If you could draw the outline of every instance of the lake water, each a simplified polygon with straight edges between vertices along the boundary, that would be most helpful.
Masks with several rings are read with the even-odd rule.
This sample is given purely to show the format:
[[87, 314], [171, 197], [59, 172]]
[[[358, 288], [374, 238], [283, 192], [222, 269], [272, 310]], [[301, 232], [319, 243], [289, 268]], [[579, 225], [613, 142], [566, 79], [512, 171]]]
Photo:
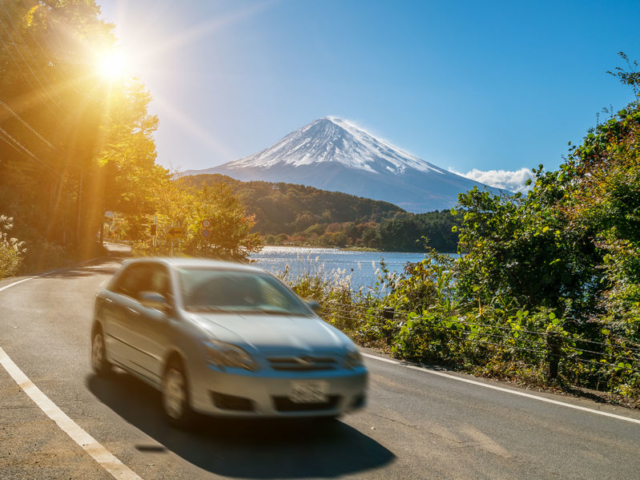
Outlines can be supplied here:
[[406, 262], [419, 262], [425, 258], [424, 253], [372, 252], [348, 251], [326, 248], [309, 248], [266, 246], [260, 253], [252, 255], [251, 258], [257, 261], [257, 266], [274, 273], [282, 272], [288, 264], [292, 275], [296, 277], [298, 273], [315, 272], [332, 277], [350, 275], [352, 287], [372, 285], [375, 281], [380, 267], [380, 261], [382, 257], [389, 270], [401, 273]]

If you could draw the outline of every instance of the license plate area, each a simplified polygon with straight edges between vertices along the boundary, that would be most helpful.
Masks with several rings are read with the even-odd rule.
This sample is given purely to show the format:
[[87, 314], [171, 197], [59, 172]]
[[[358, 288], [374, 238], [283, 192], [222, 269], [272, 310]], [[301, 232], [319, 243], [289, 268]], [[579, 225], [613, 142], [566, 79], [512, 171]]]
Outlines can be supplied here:
[[291, 390], [289, 398], [293, 403], [324, 403], [328, 402], [328, 382], [324, 381], [291, 381]]

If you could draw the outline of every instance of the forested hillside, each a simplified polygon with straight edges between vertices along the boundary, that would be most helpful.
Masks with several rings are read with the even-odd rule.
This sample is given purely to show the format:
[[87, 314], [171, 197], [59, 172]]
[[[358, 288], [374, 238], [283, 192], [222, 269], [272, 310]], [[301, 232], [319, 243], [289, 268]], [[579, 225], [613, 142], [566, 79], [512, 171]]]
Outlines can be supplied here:
[[263, 235], [283, 233], [289, 235], [302, 231], [318, 223], [335, 223], [354, 222], [358, 223], [377, 222], [391, 218], [397, 214], [405, 211], [401, 208], [387, 202], [377, 201], [338, 192], [331, 192], [301, 185], [282, 183], [274, 183], [258, 181], [242, 182], [227, 176], [218, 174], [203, 174], [181, 177], [178, 181], [198, 188], [203, 184], [211, 186], [222, 183], [230, 186], [232, 190], [246, 206], [249, 214], [256, 215], [255, 230]]
[[263, 236], [267, 244], [275, 245], [290, 244], [346, 247], [351, 246], [365, 247], [389, 251], [399, 251], [416, 252], [425, 251], [425, 244], [442, 252], [455, 252], [457, 248], [457, 233], [451, 230], [461, 223], [447, 211], [418, 214], [411, 214], [390, 203], [294, 184], [256, 181], [242, 182], [221, 174], [203, 174], [181, 177], [177, 182], [194, 187], [228, 185], [247, 209], [247, 213], [255, 218], [254, 231]]

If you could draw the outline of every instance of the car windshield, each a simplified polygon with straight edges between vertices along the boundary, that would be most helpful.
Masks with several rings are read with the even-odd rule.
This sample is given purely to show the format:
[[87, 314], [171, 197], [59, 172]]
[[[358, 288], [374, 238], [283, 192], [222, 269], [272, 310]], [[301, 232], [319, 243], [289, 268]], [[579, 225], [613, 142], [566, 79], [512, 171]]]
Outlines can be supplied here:
[[251, 272], [194, 268], [179, 270], [179, 275], [184, 308], [190, 311], [219, 313], [245, 313], [299, 315], [307, 316], [311, 315], [307, 306], [294, 294], [281, 284], [278, 280], [267, 274]]

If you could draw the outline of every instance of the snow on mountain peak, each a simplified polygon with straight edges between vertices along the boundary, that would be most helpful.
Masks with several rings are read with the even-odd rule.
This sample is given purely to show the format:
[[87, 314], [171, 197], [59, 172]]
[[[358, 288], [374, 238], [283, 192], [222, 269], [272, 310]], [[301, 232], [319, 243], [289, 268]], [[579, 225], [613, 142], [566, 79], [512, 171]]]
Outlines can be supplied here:
[[250, 167], [270, 168], [276, 165], [286, 165], [294, 167], [326, 162], [337, 162], [351, 168], [364, 170], [372, 173], [401, 174], [408, 168], [425, 172], [446, 173], [445, 171], [391, 144], [372, 135], [352, 122], [331, 116], [327, 116], [316, 120], [291, 133], [270, 147], [255, 154], [230, 163], [226, 165], [229, 169], [238, 169]]

